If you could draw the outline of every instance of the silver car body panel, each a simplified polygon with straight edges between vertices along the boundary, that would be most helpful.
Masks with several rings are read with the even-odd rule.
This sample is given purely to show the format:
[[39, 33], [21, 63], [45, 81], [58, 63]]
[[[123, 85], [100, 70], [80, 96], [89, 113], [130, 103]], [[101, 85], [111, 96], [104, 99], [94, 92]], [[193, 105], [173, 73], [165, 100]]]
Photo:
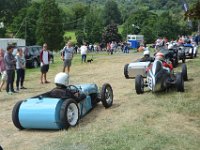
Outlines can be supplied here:
[[147, 68], [150, 64], [150, 62], [132, 62], [134, 63], [130, 63], [128, 66], [128, 76], [131, 77], [136, 77], [138, 75], [143, 75], [141, 76], [146, 77], [146, 70]]

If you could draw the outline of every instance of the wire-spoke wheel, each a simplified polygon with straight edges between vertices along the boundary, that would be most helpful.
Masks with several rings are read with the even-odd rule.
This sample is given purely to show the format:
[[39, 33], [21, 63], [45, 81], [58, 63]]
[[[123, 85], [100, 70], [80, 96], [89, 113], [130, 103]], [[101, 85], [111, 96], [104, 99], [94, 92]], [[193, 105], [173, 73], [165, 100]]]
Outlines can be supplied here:
[[104, 107], [107, 108], [111, 107], [113, 102], [113, 91], [111, 85], [107, 83], [106, 83], [104, 84], [103, 84], [101, 92], [101, 100]]

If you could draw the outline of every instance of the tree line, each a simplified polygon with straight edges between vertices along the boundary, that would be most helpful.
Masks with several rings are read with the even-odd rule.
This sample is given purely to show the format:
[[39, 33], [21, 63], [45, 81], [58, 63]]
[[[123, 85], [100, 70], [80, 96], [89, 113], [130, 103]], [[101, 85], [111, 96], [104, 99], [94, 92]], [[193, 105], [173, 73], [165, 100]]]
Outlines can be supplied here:
[[[83, 41], [91, 43], [106, 43], [112, 41], [117, 41], [117, 42], [125, 40], [127, 34], [143, 34], [147, 43], [152, 43], [158, 37], [166, 37], [169, 39], [174, 39], [179, 35], [185, 35], [190, 34], [196, 30], [197, 26], [197, 21], [193, 20], [193, 26], [189, 26], [187, 21], [184, 18], [184, 14], [181, 10], [181, 5], [178, 7], [172, 7], [173, 5], [178, 6], [178, 2], [176, 4], [172, 1], [166, 1], [152, 0], [138, 0], [134, 1], [124, 0], [115, 1], [111, 0], [106, 0], [103, 4], [103, 1], [97, 1], [85, 0], [85, 2], [78, 2], [74, 3], [69, 1], [42, 0], [41, 1], [21, 0], [11, 0], [13, 1], [2, 0], [0, 3], [0, 23], [4, 23], [4, 26], [0, 26], [0, 37], [14, 37], [25, 38], [28, 45], [40, 44], [47, 42], [50, 49], [55, 50], [61, 48], [66, 40], [69, 40], [71, 37], [64, 36], [64, 31], [74, 30], [78, 44], [82, 44]], [[122, 33], [118, 31], [119, 27], [122, 28]], [[175, 9], [167, 9], [169, 6]], [[162, 8], [167, 8], [162, 10], [158, 9], [162, 7]]]

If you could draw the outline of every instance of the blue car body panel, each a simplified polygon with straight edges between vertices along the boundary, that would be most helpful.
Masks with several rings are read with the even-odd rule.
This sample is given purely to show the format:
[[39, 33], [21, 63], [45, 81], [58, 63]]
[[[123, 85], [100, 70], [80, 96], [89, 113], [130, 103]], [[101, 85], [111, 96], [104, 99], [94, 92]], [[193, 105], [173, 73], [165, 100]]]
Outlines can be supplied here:
[[92, 108], [91, 98], [92, 97], [88, 96], [86, 98], [78, 103], [79, 111], [80, 112], [79, 116], [82, 117], [88, 113], [86, 112], [89, 112]]
[[96, 84], [81, 84], [79, 85], [74, 85], [77, 87], [85, 94], [87, 95], [95, 93], [98, 93], [98, 88]]
[[50, 129], [56, 129], [61, 128], [60, 124], [59, 123], [59, 117], [60, 119], [59, 113], [63, 100], [61, 100], [57, 98], [41, 98], [43, 99], [37, 98], [31, 98], [22, 102], [21, 106], [20, 104], [19, 116], [19, 120], [22, 127], [27, 128], [31, 128]]

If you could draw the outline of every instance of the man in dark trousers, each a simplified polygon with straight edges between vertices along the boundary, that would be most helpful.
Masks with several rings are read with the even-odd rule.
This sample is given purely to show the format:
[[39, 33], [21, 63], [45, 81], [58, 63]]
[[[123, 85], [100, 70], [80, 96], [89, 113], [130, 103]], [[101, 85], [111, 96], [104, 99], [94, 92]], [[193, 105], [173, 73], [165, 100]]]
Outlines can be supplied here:
[[8, 46], [7, 49], [7, 51], [4, 57], [6, 69], [7, 77], [7, 81], [6, 92], [9, 94], [17, 93], [18, 92], [14, 91], [13, 82], [14, 84], [15, 74], [15, 68], [16, 60], [12, 53], [13, 52], [13, 48], [15, 47], [11, 46]]

